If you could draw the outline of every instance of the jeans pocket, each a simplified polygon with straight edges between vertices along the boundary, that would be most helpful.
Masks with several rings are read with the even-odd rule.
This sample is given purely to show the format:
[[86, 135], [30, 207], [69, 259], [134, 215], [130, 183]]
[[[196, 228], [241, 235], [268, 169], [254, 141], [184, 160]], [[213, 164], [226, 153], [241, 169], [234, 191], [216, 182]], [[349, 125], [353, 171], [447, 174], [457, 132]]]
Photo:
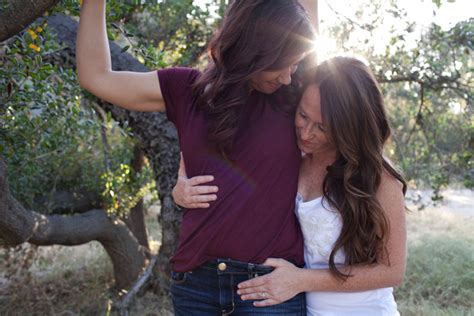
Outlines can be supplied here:
[[178, 285], [185, 283], [185, 282], [187, 278], [188, 272], [178, 272], [172, 271], [171, 273], [170, 282], [171, 284]]

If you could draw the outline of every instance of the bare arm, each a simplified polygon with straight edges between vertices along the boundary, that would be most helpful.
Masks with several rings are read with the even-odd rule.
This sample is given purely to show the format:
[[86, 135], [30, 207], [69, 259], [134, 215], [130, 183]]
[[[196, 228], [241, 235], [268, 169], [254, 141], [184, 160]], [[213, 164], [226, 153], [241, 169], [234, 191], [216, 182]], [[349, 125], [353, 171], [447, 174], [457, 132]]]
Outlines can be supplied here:
[[299, 3], [304, 7], [308, 14], [312, 24], [316, 31], [316, 33], [319, 33], [319, 27], [318, 6], [318, 0], [299, 0]]
[[[382, 177], [382, 182], [377, 193], [378, 199], [388, 218], [390, 225], [390, 233], [387, 243], [388, 259], [386, 255], [380, 259], [380, 263], [369, 265], [356, 265], [352, 267], [351, 274], [354, 276], [342, 283], [329, 274], [328, 270], [322, 271], [303, 269], [301, 276], [305, 283], [305, 291], [360, 291], [393, 286], [398, 286], [402, 281], [405, 273], [406, 261], [406, 231], [404, 199], [401, 186], [395, 179], [385, 173]], [[309, 280], [312, 272], [317, 272], [317, 276], [318, 284]], [[347, 267], [344, 272], [350, 272]]]
[[[406, 233], [404, 200], [400, 184], [391, 177], [384, 175], [377, 196], [388, 218], [391, 227], [387, 246], [389, 258], [381, 258], [380, 263], [369, 265], [354, 265], [350, 271], [352, 276], [343, 282], [336, 278], [326, 269], [321, 270], [301, 269], [282, 259], [269, 259], [263, 264], [274, 266], [276, 270], [270, 274], [244, 282], [239, 285], [239, 294], [244, 294], [241, 299], [261, 299], [260, 293], [264, 292], [268, 295], [266, 300], [254, 302], [255, 306], [265, 306], [277, 304], [287, 300], [302, 292], [311, 291], [327, 291], [350, 292], [363, 291], [399, 285], [404, 277], [406, 262]], [[342, 269], [343, 272], [349, 272], [348, 267]]]
[[143, 73], [120, 71], [113, 71], [111, 65], [111, 59], [110, 52], [106, 30], [105, 9], [106, 5], [104, 0], [85, 0], [81, 9], [80, 21], [77, 39], [77, 47], [76, 51], [78, 76], [80, 85], [85, 89], [102, 99], [114, 104], [128, 109], [140, 111], [165, 111], [165, 106], [160, 87], [158, 77], [155, 71]]

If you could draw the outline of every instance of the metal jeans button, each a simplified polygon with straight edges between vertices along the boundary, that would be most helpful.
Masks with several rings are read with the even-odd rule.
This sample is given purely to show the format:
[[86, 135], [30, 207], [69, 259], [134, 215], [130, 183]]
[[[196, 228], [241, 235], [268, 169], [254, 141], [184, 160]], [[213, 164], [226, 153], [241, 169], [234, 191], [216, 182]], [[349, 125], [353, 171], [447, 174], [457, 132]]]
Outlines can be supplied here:
[[226, 263], [222, 262], [218, 264], [218, 268], [220, 271], [224, 271], [228, 268], [227, 267]]

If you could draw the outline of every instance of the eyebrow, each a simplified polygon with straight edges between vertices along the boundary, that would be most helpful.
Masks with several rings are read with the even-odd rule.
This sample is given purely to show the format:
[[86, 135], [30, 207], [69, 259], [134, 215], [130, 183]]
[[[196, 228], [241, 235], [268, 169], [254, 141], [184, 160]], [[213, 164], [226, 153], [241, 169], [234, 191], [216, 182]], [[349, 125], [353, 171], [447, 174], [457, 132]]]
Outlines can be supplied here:
[[324, 126], [324, 122], [323, 122], [321, 117], [321, 121], [315, 121], [311, 119], [308, 115], [306, 110], [304, 109], [302, 105], [299, 105], [299, 107], [298, 111], [301, 111], [305, 113], [307, 117], [312, 123], [316, 124], [320, 124]]

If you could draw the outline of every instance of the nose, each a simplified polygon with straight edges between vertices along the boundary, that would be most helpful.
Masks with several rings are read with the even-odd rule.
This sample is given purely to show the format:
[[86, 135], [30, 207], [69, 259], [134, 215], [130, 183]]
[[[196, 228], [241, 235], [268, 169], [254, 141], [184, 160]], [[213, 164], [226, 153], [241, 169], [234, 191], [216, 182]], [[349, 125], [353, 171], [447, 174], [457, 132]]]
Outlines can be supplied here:
[[306, 141], [311, 139], [313, 136], [313, 130], [312, 125], [307, 123], [301, 129], [300, 135], [301, 139]]
[[280, 84], [287, 85], [291, 84], [292, 67], [289, 67], [285, 69], [279, 74], [278, 81]]

